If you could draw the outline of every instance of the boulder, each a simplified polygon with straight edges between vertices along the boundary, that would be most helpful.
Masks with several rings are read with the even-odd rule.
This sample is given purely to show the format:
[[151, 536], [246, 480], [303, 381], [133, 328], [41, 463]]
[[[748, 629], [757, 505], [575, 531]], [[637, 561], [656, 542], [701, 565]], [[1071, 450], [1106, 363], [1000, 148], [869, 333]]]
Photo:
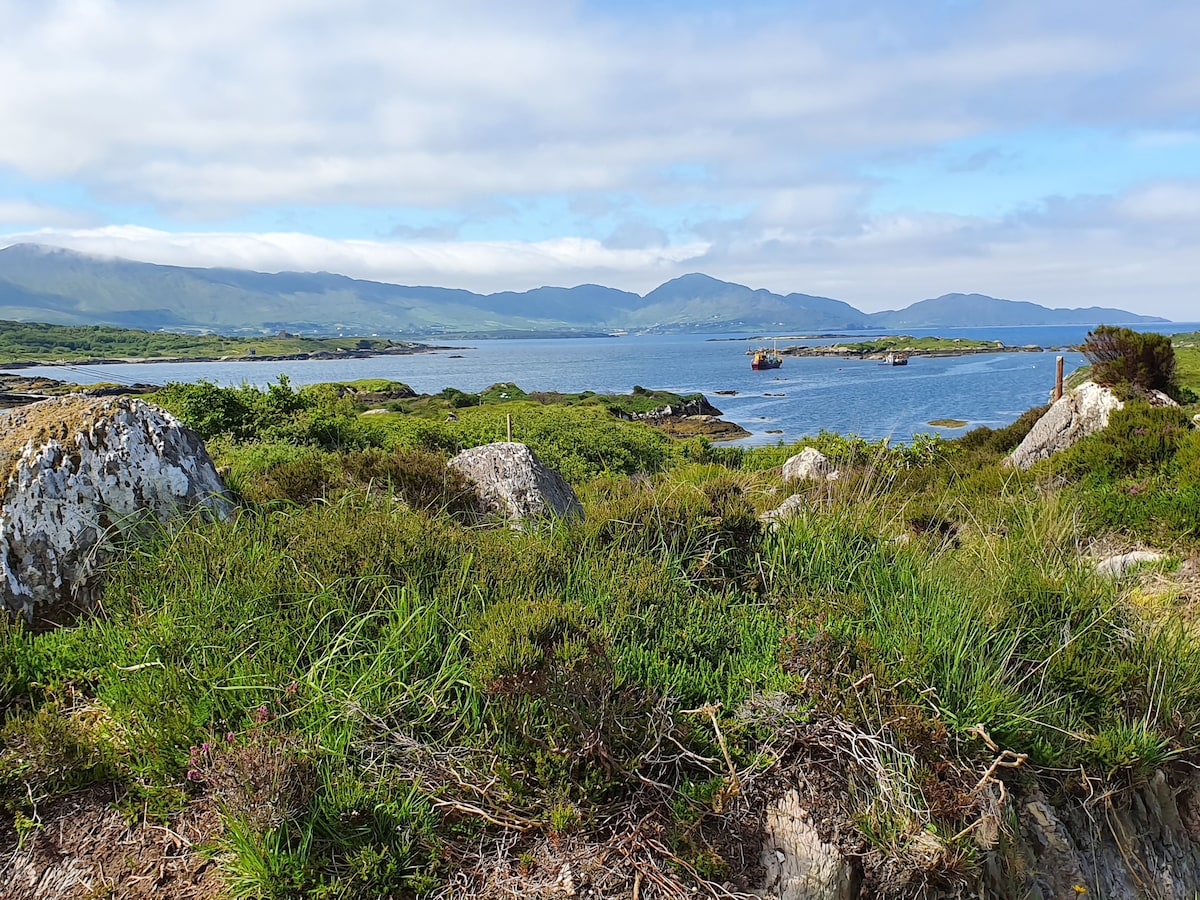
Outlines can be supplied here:
[[1012, 453], [1004, 461], [1005, 465], [1025, 470], [1037, 462], [1072, 446], [1080, 439], [1106, 427], [1112, 411], [1122, 408], [1123, 404], [1109, 388], [1087, 381], [1054, 402]]
[[783, 465], [782, 476], [784, 481], [805, 480], [824, 480], [833, 481], [838, 479], [840, 475], [833, 467], [826, 456], [814, 448], [806, 447], [799, 453], [789, 458]]
[[1165, 558], [1163, 554], [1151, 551], [1140, 550], [1112, 556], [1096, 562], [1094, 567], [1097, 574], [1104, 577], [1117, 578], [1123, 576], [1133, 567], [1140, 564], [1155, 562]]
[[683, 399], [677, 404], [668, 404], [643, 413], [631, 413], [622, 417], [637, 421], [658, 422], [665, 419], [695, 416], [707, 416], [718, 417], [724, 414], [709, 402], [702, 394], [691, 398]]
[[[1106, 427], [1112, 411], [1123, 407], [1123, 403], [1109, 387], [1086, 381], [1053, 403], [1018, 446], [1004, 461], [1005, 465], [1025, 470], [1037, 462], [1072, 446], [1082, 438]], [[1177, 406], [1173, 400], [1161, 392], [1153, 391], [1145, 397], [1153, 406]]]
[[507, 519], [513, 527], [520, 528], [524, 520], [583, 517], [583, 509], [572, 488], [560, 475], [543, 464], [530, 448], [523, 444], [512, 442], [498, 442], [462, 451], [447, 464], [463, 474], [474, 486], [481, 500], [484, 514], [498, 514]]
[[759, 521], [767, 525], [772, 531], [777, 530], [781, 522], [797, 515], [805, 508], [807, 501], [803, 495], [796, 494], [789, 497], [778, 507], [763, 513], [759, 517]]
[[133, 398], [91, 398], [78, 395], [35, 403], [0, 414], [0, 596], [4, 610], [21, 613], [30, 622], [56, 609], [87, 609], [99, 575], [112, 553], [114, 540], [148, 522], [162, 523], [181, 513], [196, 510], [215, 517], [228, 517], [233, 507], [200, 438], [164, 410]]

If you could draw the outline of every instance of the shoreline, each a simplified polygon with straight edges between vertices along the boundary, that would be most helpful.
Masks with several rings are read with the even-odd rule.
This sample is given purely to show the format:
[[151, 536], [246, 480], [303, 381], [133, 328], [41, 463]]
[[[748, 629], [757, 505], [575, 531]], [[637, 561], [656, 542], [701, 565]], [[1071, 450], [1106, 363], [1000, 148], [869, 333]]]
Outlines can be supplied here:
[[49, 367], [74, 367], [79, 366], [175, 363], [253, 362], [301, 361], [316, 360], [361, 359], [384, 356], [411, 355], [437, 351], [474, 349], [466, 347], [417, 344], [417, 345], [364, 350], [318, 351], [274, 355], [204, 356], [145, 357], [90, 357], [76, 360], [0, 361], [0, 370]]

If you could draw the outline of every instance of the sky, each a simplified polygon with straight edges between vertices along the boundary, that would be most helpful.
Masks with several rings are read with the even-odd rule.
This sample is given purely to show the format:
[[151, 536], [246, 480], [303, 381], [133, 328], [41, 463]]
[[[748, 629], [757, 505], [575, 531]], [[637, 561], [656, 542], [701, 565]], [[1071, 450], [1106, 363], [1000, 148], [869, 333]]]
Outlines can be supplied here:
[[757, 288], [832, 296], [872, 312], [951, 292], [978, 292], [1057, 307], [1113, 306], [1181, 321], [1200, 321], [1200, 4], [1191, 0], [905, 0], [790, 0], [506, 0], [338, 0], [0, 0], [0, 245], [33, 242], [158, 263], [340, 273], [367, 279], [494, 291], [595, 282], [644, 293], [671, 278], [694, 271]]

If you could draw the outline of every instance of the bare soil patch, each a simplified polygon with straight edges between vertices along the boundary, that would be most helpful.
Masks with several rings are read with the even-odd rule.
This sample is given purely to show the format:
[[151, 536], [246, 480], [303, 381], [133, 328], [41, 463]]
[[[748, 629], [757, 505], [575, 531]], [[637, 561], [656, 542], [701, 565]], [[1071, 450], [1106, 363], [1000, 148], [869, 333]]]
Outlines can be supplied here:
[[186, 810], [167, 826], [142, 821], [129, 826], [115, 806], [112, 786], [91, 788], [51, 802], [39, 809], [40, 826], [20, 841], [11, 827], [0, 828], [0, 894], [7, 900], [97, 900], [101, 898], [164, 898], [168, 900], [206, 900], [225, 896], [224, 881], [216, 861], [198, 847], [217, 835], [220, 817], [210, 808], [198, 806]]

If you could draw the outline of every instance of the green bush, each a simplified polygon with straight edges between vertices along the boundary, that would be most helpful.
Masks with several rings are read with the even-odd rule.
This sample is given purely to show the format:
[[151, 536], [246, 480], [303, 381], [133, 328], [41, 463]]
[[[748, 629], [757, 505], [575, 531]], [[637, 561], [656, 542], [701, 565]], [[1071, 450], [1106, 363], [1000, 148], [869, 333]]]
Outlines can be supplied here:
[[972, 430], [953, 440], [957, 445], [968, 450], [983, 450], [998, 454], [1007, 454], [1018, 446], [1045, 412], [1049, 409], [1049, 404], [1028, 410], [1010, 425], [995, 429], [983, 426]]
[[1082, 353], [1091, 365], [1091, 378], [1099, 384], [1130, 390], [1134, 393], [1156, 390], [1171, 394], [1178, 391], [1175, 370], [1175, 356], [1170, 337], [1152, 332], [1137, 332], [1127, 328], [1101, 325], [1088, 334], [1082, 347]]
[[1192, 423], [1186, 413], [1175, 407], [1153, 407], [1144, 402], [1130, 401], [1123, 408], [1112, 411], [1107, 428], [1084, 438], [1059, 456], [1056, 468], [1075, 480], [1086, 479], [1095, 482], [1146, 473], [1173, 473], [1175, 455], [1193, 433]]
[[227, 388], [203, 381], [189, 384], [169, 383], [152, 398], [171, 411], [205, 440], [222, 437], [238, 442], [283, 442], [332, 449], [373, 446], [380, 443], [382, 435], [371, 426], [360, 421], [352, 397], [343, 394], [337, 385], [312, 385], [295, 391], [283, 374], [264, 390], [251, 385]]

